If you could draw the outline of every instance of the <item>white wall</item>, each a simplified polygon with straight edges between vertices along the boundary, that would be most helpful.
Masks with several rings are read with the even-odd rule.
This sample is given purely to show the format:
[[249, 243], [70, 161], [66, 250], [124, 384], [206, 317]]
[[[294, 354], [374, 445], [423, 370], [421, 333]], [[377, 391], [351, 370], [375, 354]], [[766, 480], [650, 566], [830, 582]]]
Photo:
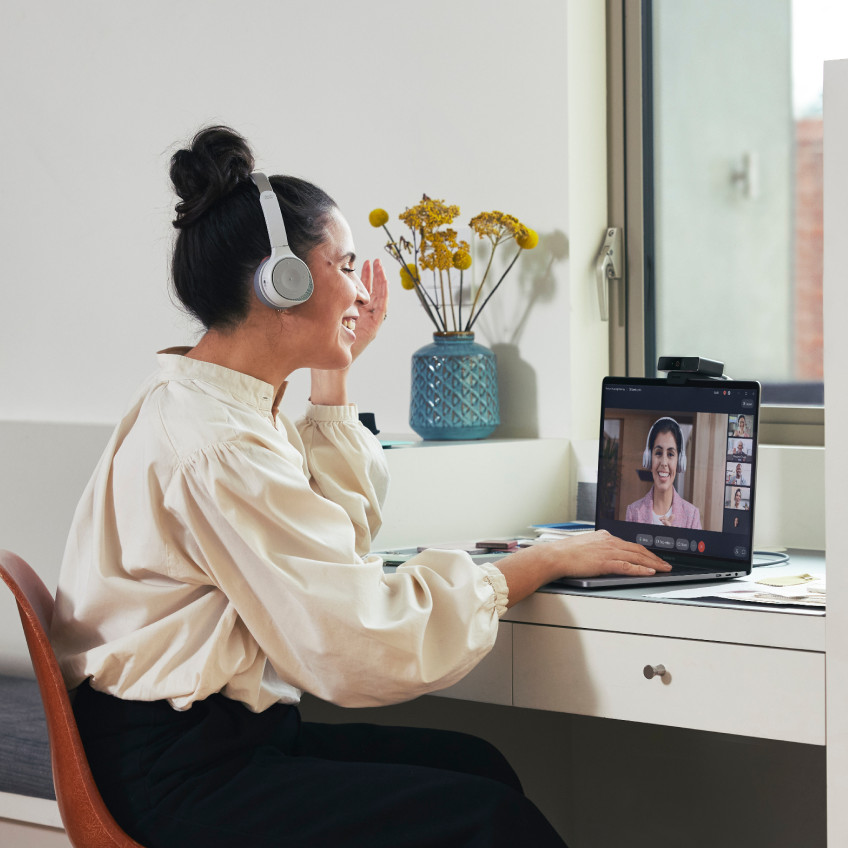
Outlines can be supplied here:
[[[572, 425], [569, 374], [574, 349], [586, 351], [579, 335], [600, 326], [593, 314], [573, 308], [571, 256], [596, 250], [605, 220], [572, 186], [571, 171], [586, 179], [587, 165], [567, 155], [575, 134], [593, 146], [594, 166], [603, 168], [604, 18], [602, 0], [525, 0], [520, 9], [483, 0], [364, 0], [248, 1], [236, 5], [215, 0], [149, 0], [135, 4], [93, 0], [5, 0], [0, 11], [0, 73], [5, 131], [0, 139], [4, 186], [0, 198], [0, 274], [5, 296], [0, 322], [0, 420], [116, 421], [137, 383], [151, 370], [155, 349], [195, 340], [193, 327], [171, 304], [166, 286], [174, 201], [167, 179], [168, 156], [202, 124], [226, 121], [251, 139], [261, 167], [310, 178], [330, 191], [352, 224], [361, 258], [380, 256], [384, 239], [366, 222], [369, 209], [380, 205], [395, 215], [426, 193], [460, 204], [464, 218], [490, 208], [512, 212], [541, 233], [541, 246], [522, 259], [478, 326], [480, 339], [500, 351], [504, 376], [504, 435], [568, 436]], [[430, 339], [430, 327], [411, 295], [395, 284], [385, 331], [354, 376], [353, 395], [386, 432], [407, 432], [409, 356]], [[570, 127], [567, 112], [574, 85], [592, 106]], [[574, 43], [596, 61], [577, 75], [568, 64]], [[293, 414], [301, 409], [306, 383], [295, 379], [285, 403]], [[577, 204], [583, 231], [573, 238], [571, 204]], [[580, 265], [577, 284], [591, 286], [589, 268]], [[602, 170], [596, 196], [606, 197]], [[605, 369], [602, 355], [591, 373]]]

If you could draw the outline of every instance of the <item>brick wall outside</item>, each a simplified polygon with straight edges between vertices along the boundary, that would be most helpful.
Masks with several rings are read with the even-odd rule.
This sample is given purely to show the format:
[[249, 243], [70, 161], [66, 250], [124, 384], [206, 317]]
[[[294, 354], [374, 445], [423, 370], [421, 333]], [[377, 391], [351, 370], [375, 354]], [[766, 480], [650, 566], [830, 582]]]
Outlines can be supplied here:
[[821, 380], [823, 376], [823, 331], [822, 308], [823, 244], [823, 122], [821, 118], [797, 120], [796, 125], [796, 197], [795, 220], [795, 305], [794, 337], [796, 370], [795, 380]]

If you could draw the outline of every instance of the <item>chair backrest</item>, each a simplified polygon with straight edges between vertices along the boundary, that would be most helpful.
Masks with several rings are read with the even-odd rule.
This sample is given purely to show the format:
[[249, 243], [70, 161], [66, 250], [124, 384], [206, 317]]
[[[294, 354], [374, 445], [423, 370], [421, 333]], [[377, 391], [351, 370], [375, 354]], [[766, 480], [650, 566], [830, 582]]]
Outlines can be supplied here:
[[74, 848], [143, 848], [121, 829], [107, 809], [95, 784], [85, 753], [59, 665], [48, 638], [54, 603], [52, 596], [40, 578], [26, 562], [11, 552], [0, 550], [0, 575], [15, 597], [44, 706], [51, 753], [53, 778], [60, 814], [69, 839]]

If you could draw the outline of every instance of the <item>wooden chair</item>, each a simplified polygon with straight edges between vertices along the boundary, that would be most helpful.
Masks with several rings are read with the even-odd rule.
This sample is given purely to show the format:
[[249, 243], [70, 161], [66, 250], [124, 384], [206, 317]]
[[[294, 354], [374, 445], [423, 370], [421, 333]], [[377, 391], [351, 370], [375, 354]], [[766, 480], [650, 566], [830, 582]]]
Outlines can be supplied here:
[[120, 828], [107, 809], [95, 784], [85, 753], [76, 723], [71, 704], [57, 660], [47, 635], [52, 617], [54, 604], [53, 598], [40, 578], [26, 562], [11, 552], [0, 550], [0, 575], [15, 596], [44, 707], [50, 745], [53, 780], [60, 813], [68, 837], [74, 848], [143, 848]]

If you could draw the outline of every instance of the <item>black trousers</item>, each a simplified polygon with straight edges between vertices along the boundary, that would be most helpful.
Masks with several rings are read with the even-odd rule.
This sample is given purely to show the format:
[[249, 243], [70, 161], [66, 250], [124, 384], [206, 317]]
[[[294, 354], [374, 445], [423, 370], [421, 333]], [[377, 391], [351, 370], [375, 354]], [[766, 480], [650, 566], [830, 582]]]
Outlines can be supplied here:
[[95, 779], [109, 810], [125, 830], [146, 848], [173, 848], [196, 845], [206, 848], [278, 848], [300, 846], [315, 848], [425, 848], [520, 846], [563, 848], [563, 842], [535, 806], [523, 794], [517, 777], [500, 752], [481, 739], [448, 731], [355, 724], [329, 725], [301, 722], [297, 707], [277, 705], [259, 715], [224, 697], [216, 694], [180, 713], [164, 702], [131, 702], [100, 693], [85, 684], [78, 690], [74, 708]]

